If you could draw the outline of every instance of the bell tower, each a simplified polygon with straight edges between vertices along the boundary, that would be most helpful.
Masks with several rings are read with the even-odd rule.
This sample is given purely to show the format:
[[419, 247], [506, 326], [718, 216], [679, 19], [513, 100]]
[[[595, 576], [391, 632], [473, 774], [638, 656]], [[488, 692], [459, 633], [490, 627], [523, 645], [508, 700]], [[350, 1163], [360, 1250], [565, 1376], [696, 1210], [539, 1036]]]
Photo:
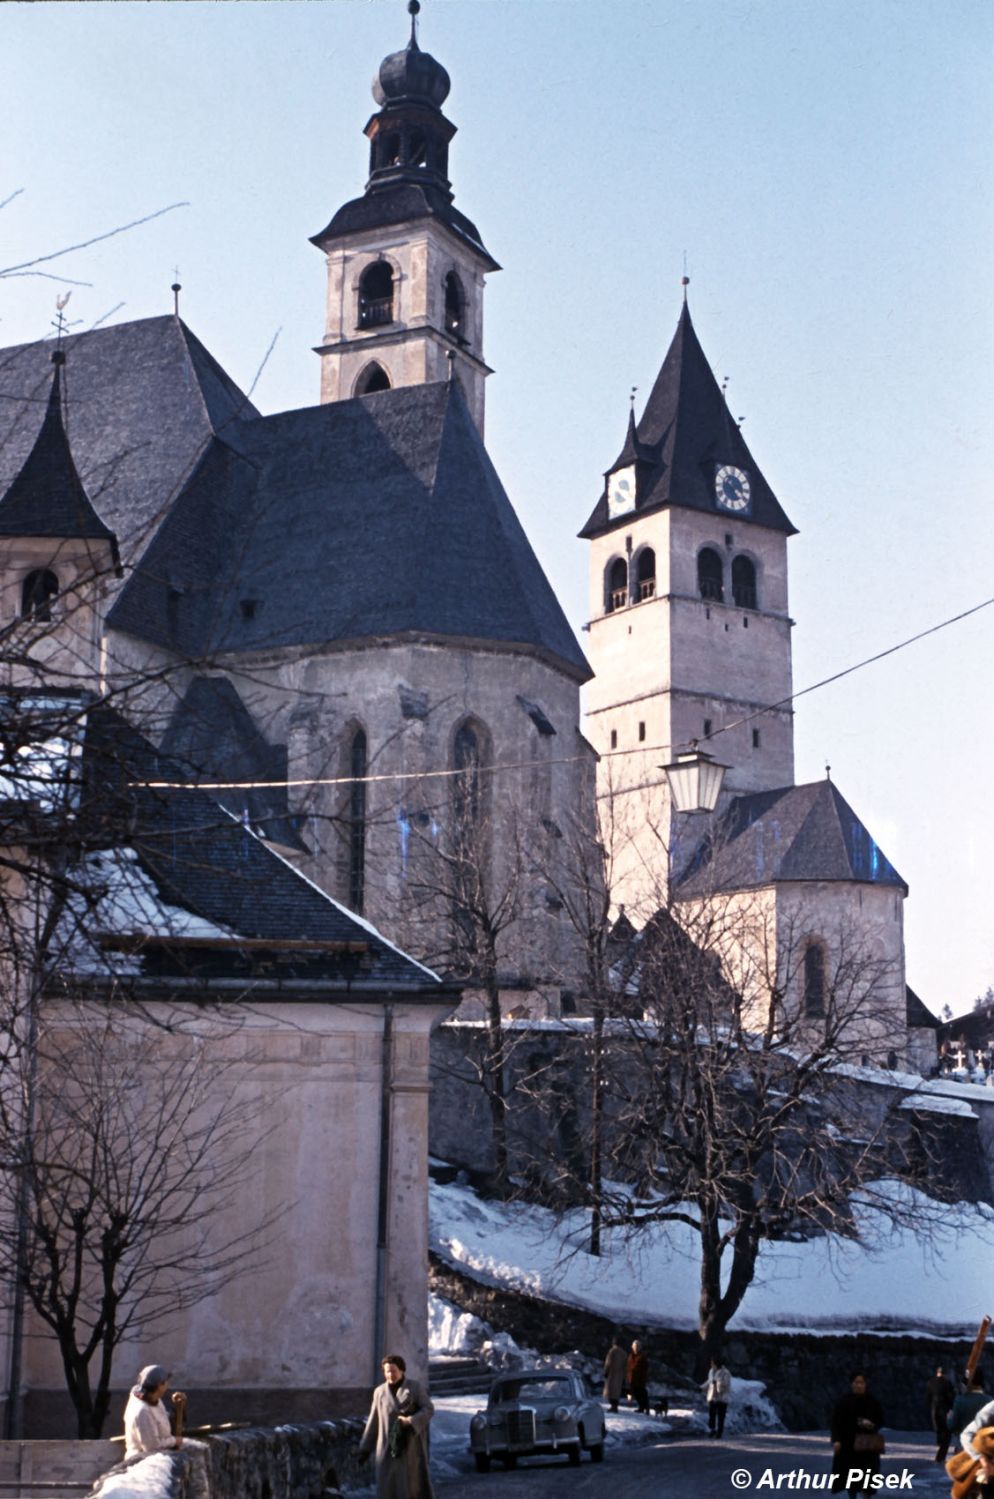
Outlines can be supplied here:
[[370, 143], [370, 172], [363, 196], [344, 205], [312, 242], [325, 253], [328, 271], [325, 335], [317, 350], [321, 360], [321, 402], [336, 401], [393, 387], [426, 383], [459, 376], [479, 430], [484, 430], [484, 382], [490, 371], [483, 358], [483, 295], [485, 274], [500, 268], [483, 245], [476, 227], [455, 208], [448, 175], [448, 148], [456, 129], [441, 111], [451, 85], [446, 69], [417, 45], [418, 0], [408, 0], [413, 25], [407, 47], [383, 60], [373, 83], [373, 96], [380, 108], [364, 128]]
[[587, 735], [601, 757], [598, 771], [601, 805], [610, 802], [619, 897], [632, 912], [657, 909], [687, 844], [703, 832], [696, 820], [673, 812], [661, 766], [694, 743], [727, 766], [723, 796], [790, 786], [794, 781], [791, 644], [787, 588], [787, 539], [795, 530], [745, 444], [699, 343], [685, 299], [674, 337], [639, 422], [632, 411], [625, 445], [607, 473], [601, 497], [580, 534], [589, 540], [590, 613], [588, 656], [595, 675], [587, 691]]

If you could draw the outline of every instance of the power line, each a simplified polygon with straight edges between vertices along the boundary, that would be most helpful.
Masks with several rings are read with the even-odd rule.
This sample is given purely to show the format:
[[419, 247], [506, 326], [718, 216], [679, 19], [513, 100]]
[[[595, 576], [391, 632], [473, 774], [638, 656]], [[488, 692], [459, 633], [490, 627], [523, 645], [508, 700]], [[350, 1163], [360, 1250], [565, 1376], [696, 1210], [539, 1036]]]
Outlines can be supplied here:
[[[366, 784], [389, 781], [401, 782], [466, 776], [466, 768], [448, 768], [430, 770], [386, 772], [361, 776], [313, 777], [257, 781], [152, 781], [131, 783], [150, 789], [219, 791], [224, 790], [246, 790]], [[713, 730], [707, 737], [710, 741], [757, 718], [786, 708], [800, 698], [848, 676], [993, 605], [993, 596], [969, 608], [775, 702]], [[548, 766], [582, 763], [588, 758], [582, 755], [474, 766], [475, 773], [494, 775], [505, 772]], [[612, 759], [634, 754], [671, 754], [688, 746], [682, 745], [640, 745], [632, 748], [606, 751], [599, 758]]]

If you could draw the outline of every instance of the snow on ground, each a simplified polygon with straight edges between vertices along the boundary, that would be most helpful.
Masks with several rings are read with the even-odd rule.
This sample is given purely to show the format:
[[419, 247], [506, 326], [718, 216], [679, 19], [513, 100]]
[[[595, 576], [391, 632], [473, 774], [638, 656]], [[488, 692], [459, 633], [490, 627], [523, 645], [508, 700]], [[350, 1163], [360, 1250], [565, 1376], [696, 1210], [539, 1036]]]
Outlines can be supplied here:
[[[730, 1326], [732, 1330], [824, 1332], [870, 1330], [950, 1337], [974, 1336], [977, 1317], [977, 1287], [987, 1283], [994, 1233], [992, 1210], [966, 1203], [949, 1210], [942, 1234], [929, 1245], [908, 1228], [892, 1228], [865, 1202], [854, 1211], [879, 1247], [875, 1252], [836, 1236], [762, 1246], [758, 1275]], [[677, 1329], [693, 1329], [699, 1285], [695, 1234], [683, 1224], [658, 1225], [644, 1231], [635, 1245], [626, 1245], [617, 1231], [604, 1233], [604, 1252], [598, 1259], [583, 1251], [585, 1215], [575, 1213], [560, 1223], [545, 1208], [482, 1199], [467, 1185], [431, 1183], [429, 1242], [438, 1256], [482, 1282], [581, 1307], [618, 1322], [658, 1322]], [[916, 1193], [909, 1198], [924, 1222], [939, 1206]]]

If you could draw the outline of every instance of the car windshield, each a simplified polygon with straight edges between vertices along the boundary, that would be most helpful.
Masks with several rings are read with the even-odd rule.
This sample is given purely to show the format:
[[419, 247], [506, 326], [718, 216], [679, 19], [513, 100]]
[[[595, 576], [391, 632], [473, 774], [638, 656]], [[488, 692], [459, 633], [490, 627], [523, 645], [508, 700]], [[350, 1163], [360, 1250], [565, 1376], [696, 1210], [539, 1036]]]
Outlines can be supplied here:
[[569, 1376], [548, 1376], [502, 1382], [494, 1388], [491, 1397], [491, 1404], [498, 1404], [520, 1399], [526, 1400], [556, 1398], [561, 1400], [570, 1398], [573, 1393], [572, 1384]]

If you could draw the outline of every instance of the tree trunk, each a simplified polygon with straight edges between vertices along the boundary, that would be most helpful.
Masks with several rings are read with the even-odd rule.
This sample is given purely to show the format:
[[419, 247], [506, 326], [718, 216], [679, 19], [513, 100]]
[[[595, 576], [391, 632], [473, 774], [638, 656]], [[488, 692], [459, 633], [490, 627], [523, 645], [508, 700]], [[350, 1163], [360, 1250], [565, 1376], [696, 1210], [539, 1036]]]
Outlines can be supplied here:
[[591, 1136], [590, 1169], [591, 1217], [590, 1225], [589, 1252], [592, 1256], [601, 1256], [602, 1203], [602, 1134], [603, 1112], [603, 1033], [604, 1021], [603, 1006], [598, 999], [594, 1004], [593, 1019], [593, 1037], [591, 1071]]
[[506, 1193], [509, 1177], [509, 1163], [507, 1139], [507, 1108], [505, 1092], [505, 1066], [503, 1030], [499, 991], [495, 970], [491, 969], [486, 976], [485, 983], [487, 1002], [488, 1048], [486, 1067], [495, 1163], [495, 1183], [500, 1194]]

